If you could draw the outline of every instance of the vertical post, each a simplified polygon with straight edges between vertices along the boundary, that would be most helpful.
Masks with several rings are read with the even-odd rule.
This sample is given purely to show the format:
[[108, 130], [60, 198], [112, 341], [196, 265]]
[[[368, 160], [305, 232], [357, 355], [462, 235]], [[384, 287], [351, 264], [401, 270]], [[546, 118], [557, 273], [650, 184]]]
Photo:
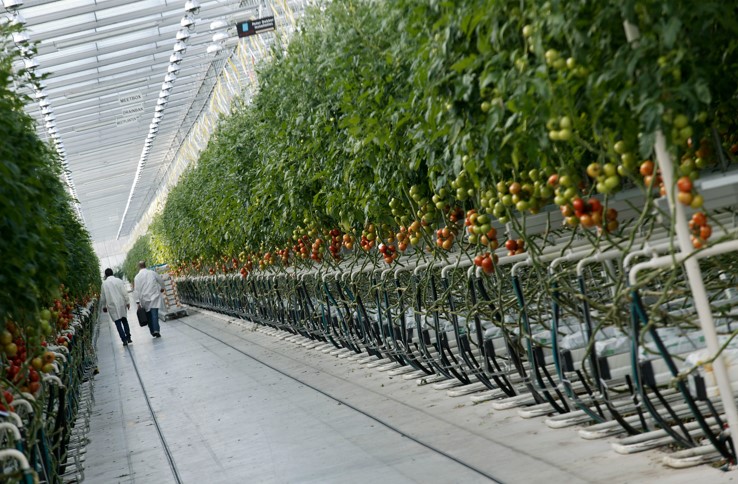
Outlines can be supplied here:
[[[655, 150], [657, 161], [667, 194], [668, 204], [674, 215], [673, 220], [675, 227], [677, 241], [681, 252], [686, 258], [683, 264], [692, 294], [694, 303], [710, 357], [715, 357], [720, 349], [713, 317], [701, 270], [698, 261], [695, 257], [689, 257], [694, 251], [690, 236], [687, 218], [684, 207], [676, 198], [676, 186], [674, 178], [674, 163], [666, 147], [666, 142], [662, 130], [656, 131]], [[735, 450], [737, 441], [734, 433], [738, 431], [738, 411], [727, 369], [724, 355], [719, 355], [713, 363], [713, 367], [718, 389], [731, 433], [732, 444]], [[637, 42], [640, 35], [637, 27], [626, 20], [624, 26], [627, 39], [630, 44]]]

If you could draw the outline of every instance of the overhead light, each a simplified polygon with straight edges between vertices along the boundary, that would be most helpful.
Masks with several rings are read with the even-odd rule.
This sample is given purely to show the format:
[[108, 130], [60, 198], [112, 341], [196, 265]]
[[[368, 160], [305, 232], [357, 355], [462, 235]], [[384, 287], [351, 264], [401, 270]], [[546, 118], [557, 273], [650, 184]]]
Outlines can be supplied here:
[[47, 97], [47, 93], [45, 91], [41, 90], [37, 90], [35, 95], [36, 99], [43, 99]]
[[187, 48], [187, 46], [184, 42], [180, 41], [177, 41], [174, 45], [173, 49], [175, 53], [185, 52]]
[[229, 34], [226, 32], [218, 32], [214, 34], [212, 38], [213, 42], [221, 42], [229, 38]]
[[41, 108], [46, 107], [50, 105], [50, 103], [47, 98], [42, 98], [38, 103]]
[[3, 6], [8, 10], [15, 10], [19, 8], [23, 5], [23, 1], [21, 0], [3, 0]]
[[221, 19], [211, 22], [209, 27], [211, 31], [213, 31], [229, 27], [229, 23], [224, 20]]
[[188, 15], [183, 16], [180, 22], [180, 24], [182, 27], [190, 29], [193, 28], [195, 24], [195, 20], [193, 16], [188, 14]]
[[187, 29], [181, 29], [177, 31], [176, 38], [179, 41], [185, 41], [190, 38], [191, 34], [189, 30]]
[[49, 105], [42, 107], [41, 112], [45, 115], [53, 112], [53, 111]]
[[180, 68], [178, 64], [170, 64], [168, 67], [168, 73], [175, 73], [179, 72]]
[[158, 112], [160, 112], [164, 110], [165, 108], [162, 106], [158, 105], [155, 107], [155, 111]]
[[23, 59], [25, 69], [32, 71], [39, 67], [39, 65], [38, 61], [34, 58], [27, 58]]
[[173, 83], [171, 82], [166, 82], [162, 83], [162, 91], [168, 91], [172, 89], [173, 87]]
[[170, 64], [176, 64], [180, 63], [183, 59], [182, 55], [178, 52], [173, 52], [170, 56], [169, 60]]
[[157, 112], [154, 114], [154, 118], [157, 119], [161, 119], [163, 117], [163, 113], [161, 112]]
[[45, 123], [45, 127], [48, 129], [55, 127], [55, 123], [53, 121], [49, 121]]
[[163, 106], [167, 104], [167, 99], [163, 98], [159, 98], [157, 102], [157, 105], [161, 105]]
[[170, 83], [176, 80], [177, 78], [176, 74], [174, 73], [168, 73], [165, 77], [165, 82], [169, 82]]
[[185, 11], [189, 13], [197, 14], [200, 10], [200, 5], [198, 1], [196, 0], [188, 0], [185, 4]]
[[44, 115], [44, 119], [48, 122], [51, 121], [55, 121], [55, 116], [53, 113], [49, 113], [49, 114]]
[[23, 45], [27, 44], [30, 40], [30, 36], [25, 32], [13, 32], [12, 37], [13, 37], [13, 41], [14, 43], [19, 45]]
[[207, 53], [210, 54], [216, 54], [222, 50], [223, 50], [223, 46], [219, 44], [212, 44], [207, 47]]
[[168, 91], [161, 91], [159, 94], [159, 98], [168, 98], [170, 94], [170, 92]]

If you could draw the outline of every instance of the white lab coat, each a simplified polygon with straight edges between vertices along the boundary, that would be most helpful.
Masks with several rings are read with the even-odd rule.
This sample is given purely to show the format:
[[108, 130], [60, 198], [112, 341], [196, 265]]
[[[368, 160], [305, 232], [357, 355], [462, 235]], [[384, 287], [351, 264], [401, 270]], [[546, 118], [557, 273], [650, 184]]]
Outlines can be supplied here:
[[128, 294], [125, 285], [123, 281], [113, 276], [109, 276], [102, 282], [100, 301], [100, 306], [107, 309], [112, 319], [115, 321], [127, 316], [127, 305], [130, 304]]
[[164, 287], [164, 282], [160, 275], [154, 271], [147, 269], [141, 269], [134, 279], [134, 294], [138, 303], [142, 306], [144, 310], [149, 311], [152, 307], [164, 311], [164, 302], [161, 291]]

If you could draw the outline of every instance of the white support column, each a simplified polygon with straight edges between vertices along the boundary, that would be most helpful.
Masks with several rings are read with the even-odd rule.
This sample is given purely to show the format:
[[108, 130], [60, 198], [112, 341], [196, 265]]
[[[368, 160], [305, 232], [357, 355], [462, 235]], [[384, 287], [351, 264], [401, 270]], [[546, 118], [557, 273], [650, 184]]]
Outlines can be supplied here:
[[[666, 142], [662, 131], [658, 130], [656, 134], [655, 151], [663, 182], [666, 189], [669, 206], [673, 214], [673, 220], [680, 251], [686, 258], [683, 265], [685, 270], [701, 326], [710, 358], [715, 357], [720, 350], [713, 316], [698, 260], [694, 257], [688, 257], [695, 251], [691, 240], [687, 217], [684, 207], [676, 198], [676, 185], [674, 177], [674, 163], [666, 147]], [[733, 442], [733, 448], [736, 448], [735, 432], [738, 432], [738, 410], [730, 381], [724, 356], [720, 355], [713, 363], [713, 367], [718, 389], [731, 433], [730, 437]], [[637, 41], [640, 36], [638, 28], [626, 20], [624, 27], [628, 42], [632, 44]]]

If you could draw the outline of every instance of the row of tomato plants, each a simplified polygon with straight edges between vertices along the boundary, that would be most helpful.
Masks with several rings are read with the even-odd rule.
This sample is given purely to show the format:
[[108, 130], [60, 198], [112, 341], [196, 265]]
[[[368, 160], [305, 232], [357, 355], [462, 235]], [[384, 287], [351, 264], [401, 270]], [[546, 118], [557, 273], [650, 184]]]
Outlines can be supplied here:
[[33, 101], [19, 92], [21, 88], [33, 89], [40, 79], [30, 72], [13, 70], [13, 66], [18, 57], [12, 43], [11, 34], [16, 27], [0, 25], [0, 171], [0, 317], [0, 411], [12, 406], [12, 399], [24, 392], [38, 396], [41, 391], [41, 374], [53, 372], [54, 353], [46, 349], [47, 345], [68, 345], [70, 336], [61, 336], [73, 320], [73, 310], [79, 305], [86, 305], [99, 291], [100, 279], [99, 262], [94, 252], [89, 234], [77, 216], [62, 178], [62, 168], [51, 146], [38, 137], [34, 120], [23, 109]]
[[[180, 273], [242, 272], [297, 263], [334, 261], [375, 248], [387, 263], [395, 263], [405, 250], [446, 251], [463, 241], [488, 268], [498, 239], [495, 228], [557, 204], [569, 228], [605, 236], [619, 230], [620, 220], [608, 200], [623, 188], [640, 188], [649, 193], [648, 201], [665, 192], [658, 168], [651, 160], [656, 131], [663, 130], [677, 164], [678, 200], [698, 211], [704, 200], [693, 184], [704, 169], [732, 162], [738, 150], [735, 121], [738, 32], [734, 8], [719, 1], [541, 1], [462, 0], [455, 2], [404, 0], [372, 2], [356, 0], [328, 3], [308, 13], [288, 47], [275, 49], [273, 59], [259, 70], [260, 92], [248, 103], [241, 103], [222, 121], [198, 161], [171, 192], [162, 213], [154, 220], [147, 236], [137, 242], [126, 264], [132, 268], [136, 258], [173, 263]], [[694, 224], [693, 243], [702, 247], [710, 236], [709, 222]], [[628, 21], [642, 32], [638, 42], [627, 42], [622, 22]], [[509, 250], [518, 251], [527, 241], [508, 240]]]

